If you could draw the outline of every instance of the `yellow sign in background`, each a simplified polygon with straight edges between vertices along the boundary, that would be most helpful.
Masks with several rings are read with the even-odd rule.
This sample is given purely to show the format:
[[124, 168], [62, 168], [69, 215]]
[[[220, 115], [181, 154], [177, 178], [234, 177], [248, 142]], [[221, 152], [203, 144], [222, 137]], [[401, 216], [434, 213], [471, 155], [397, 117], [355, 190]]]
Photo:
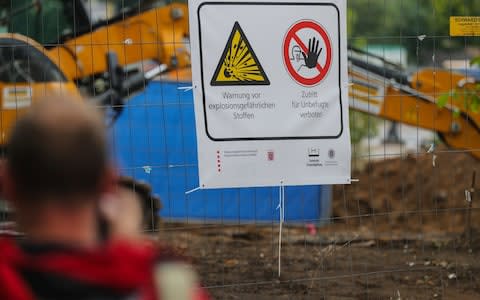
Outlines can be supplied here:
[[450, 16], [450, 36], [480, 36], [480, 16]]

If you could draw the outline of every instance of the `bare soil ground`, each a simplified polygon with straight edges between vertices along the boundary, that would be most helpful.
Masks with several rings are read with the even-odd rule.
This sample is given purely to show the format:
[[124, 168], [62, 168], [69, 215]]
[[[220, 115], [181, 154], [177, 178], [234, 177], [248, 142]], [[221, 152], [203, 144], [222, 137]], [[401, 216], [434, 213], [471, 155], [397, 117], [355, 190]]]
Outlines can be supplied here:
[[[347, 186], [334, 186], [333, 215], [335, 222], [360, 225], [368, 225], [376, 230], [384, 231], [396, 228], [403, 230], [426, 231], [439, 231], [443, 232], [456, 231], [465, 226], [468, 204], [464, 190], [471, 189], [473, 172], [477, 173], [475, 187], [480, 186], [480, 161], [465, 153], [454, 152], [441, 148], [436, 154], [408, 155], [402, 158], [388, 159], [368, 163], [363, 171], [354, 171], [351, 177], [359, 179], [357, 183]], [[480, 192], [478, 196], [473, 195], [472, 210], [472, 226], [480, 228]]]
[[202, 282], [214, 299], [480, 299], [480, 270], [479, 249], [470, 249], [457, 242], [456, 235], [421, 236], [417, 234], [387, 235], [372, 232], [365, 228], [346, 228], [335, 224], [322, 229], [313, 236], [304, 228], [297, 227], [285, 229], [281, 260], [282, 264], [280, 277], [278, 277], [278, 227], [243, 225], [206, 225], [205, 226], [178, 224], [174, 227], [166, 228], [160, 234], [191, 257], [201, 277]]
[[434, 159], [432, 154], [400, 158], [371, 163], [362, 171], [352, 174], [361, 181], [349, 186], [337, 186], [334, 191], [332, 224], [313, 230], [307, 226], [287, 226], [283, 233], [281, 274], [278, 278], [278, 225], [212, 224], [165, 224], [159, 235], [192, 258], [204, 284], [214, 299], [480, 299], [480, 204], [480, 195], [473, 194], [471, 239], [465, 233], [468, 212], [465, 191], [471, 187], [473, 170], [478, 170], [480, 179], [480, 163], [466, 154], [440, 151]]

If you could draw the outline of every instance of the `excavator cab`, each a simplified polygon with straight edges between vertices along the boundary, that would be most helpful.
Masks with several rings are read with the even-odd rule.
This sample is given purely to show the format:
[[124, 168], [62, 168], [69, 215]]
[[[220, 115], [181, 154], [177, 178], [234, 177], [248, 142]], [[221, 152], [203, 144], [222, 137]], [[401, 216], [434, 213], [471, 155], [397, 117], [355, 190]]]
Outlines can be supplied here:
[[5, 36], [0, 38], [0, 43], [2, 46], [0, 49], [0, 81], [8, 83], [22, 83], [49, 82], [65, 82], [67, 80], [59, 68], [43, 53], [36, 47], [26, 41], [25, 41], [14, 36], [9, 37]]
[[52, 92], [67, 92], [71, 94], [78, 94], [77, 88], [73, 82], [69, 81], [47, 53], [44, 52], [42, 46], [21, 35], [8, 33], [6, 34], [0, 34], [0, 105], [0, 145], [5, 144], [9, 132], [19, 115], [25, 111], [31, 104], [39, 96]]
[[124, 69], [123, 78], [136, 73], [152, 71], [157, 65], [162, 71], [186, 67], [190, 64], [188, 41], [188, 11], [184, 1], [144, 0], [0, 0], [0, 32], [21, 34], [40, 44], [47, 50], [56, 56], [56, 63], [68, 79], [72, 79], [86, 96], [95, 96], [107, 91], [111, 82], [108, 71], [108, 52], [117, 56], [118, 65]]

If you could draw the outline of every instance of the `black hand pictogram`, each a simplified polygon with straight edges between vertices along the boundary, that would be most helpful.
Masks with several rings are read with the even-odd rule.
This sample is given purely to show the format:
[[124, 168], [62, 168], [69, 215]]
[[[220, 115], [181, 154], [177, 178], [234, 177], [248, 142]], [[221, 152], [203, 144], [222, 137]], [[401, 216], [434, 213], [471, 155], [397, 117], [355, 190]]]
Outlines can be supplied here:
[[311, 69], [316, 67], [317, 66], [318, 58], [323, 48], [319, 48], [319, 41], [318, 39], [317, 41], [315, 37], [313, 39], [309, 39], [309, 44], [308, 51], [307, 55], [306, 53], [302, 51], [302, 53], [305, 63], [306, 66]]

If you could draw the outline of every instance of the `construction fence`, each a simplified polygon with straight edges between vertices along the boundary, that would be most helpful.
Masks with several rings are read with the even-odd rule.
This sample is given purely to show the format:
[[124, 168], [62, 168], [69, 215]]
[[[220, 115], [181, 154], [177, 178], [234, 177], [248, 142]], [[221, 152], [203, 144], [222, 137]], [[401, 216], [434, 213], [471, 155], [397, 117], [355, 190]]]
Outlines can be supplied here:
[[[480, 2], [473, 0], [348, 0], [347, 7], [350, 125], [352, 144], [352, 185], [285, 187], [285, 217], [280, 244], [278, 207], [281, 188], [275, 187], [198, 190], [198, 165], [192, 85], [186, 53], [177, 53], [159, 62], [148, 56], [152, 47], [171, 47], [153, 42], [147, 35], [122, 37], [122, 48], [133, 38], [141, 60], [122, 64], [129, 58], [120, 54], [117, 59], [124, 68], [122, 76], [137, 69], [154, 68], [158, 62], [170, 71], [150, 79], [144, 86], [126, 91], [123, 96], [124, 102], [107, 109], [114, 121], [108, 123], [113, 155], [121, 173], [147, 183], [160, 198], [163, 206], [159, 213], [162, 221], [150, 234], [168, 243], [192, 259], [203, 285], [214, 299], [423, 299], [480, 299], [480, 286], [478, 254], [480, 250], [480, 200], [476, 195], [480, 165], [480, 25], [469, 34], [452, 32], [452, 17], [480, 17]], [[182, 31], [180, 21], [166, 22], [169, 17], [188, 19], [185, 1], [175, 2], [172, 9], [170, 1], [111, 1], [107, 0], [49, 1], [10, 1], [0, 1], [0, 27], [5, 32], [16, 32], [29, 37], [45, 47], [44, 53], [57, 49], [58, 58], [65, 49], [81, 49], [86, 40], [78, 40], [73, 48], [68, 40], [150, 13], [149, 19], [172, 32]], [[103, 55], [94, 55], [92, 50], [90, 65], [82, 65], [85, 77], [68, 74], [83, 93], [95, 98], [114, 84]], [[112, 37], [97, 45], [115, 50], [120, 43]], [[183, 35], [182, 45], [189, 45], [188, 35]]]

